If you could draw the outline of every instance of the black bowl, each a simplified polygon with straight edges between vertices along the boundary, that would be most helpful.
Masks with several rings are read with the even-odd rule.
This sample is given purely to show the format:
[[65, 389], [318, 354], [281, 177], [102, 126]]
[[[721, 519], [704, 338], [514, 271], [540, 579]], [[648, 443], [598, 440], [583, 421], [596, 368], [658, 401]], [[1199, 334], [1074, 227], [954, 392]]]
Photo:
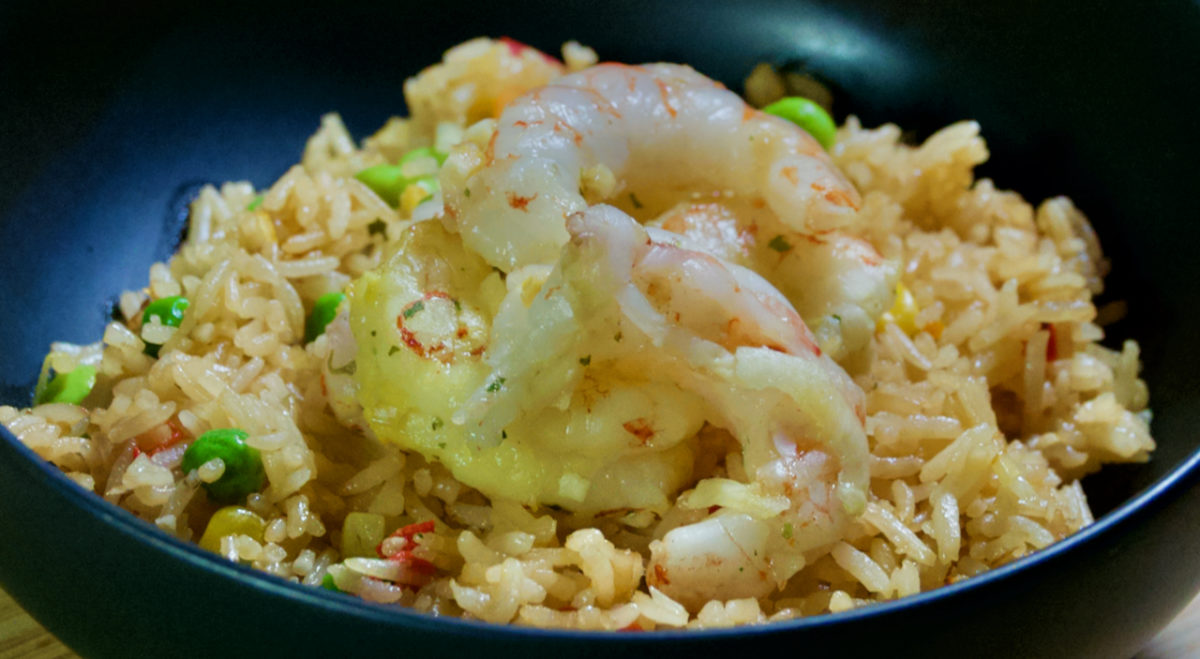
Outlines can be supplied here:
[[4, 132], [0, 152], [0, 403], [27, 405], [41, 358], [51, 340], [96, 341], [120, 290], [143, 286], [150, 262], [167, 257], [180, 238], [184, 203], [200, 182], [246, 179], [265, 187], [295, 161], [321, 113], [337, 109], [360, 137], [403, 109], [400, 83], [451, 45], [478, 34], [509, 35], [553, 52], [560, 41], [577, 38], [613, 60], [681, 60], [734, 86], [757, 61], [799, 60], [835, 85], [839, 118], [854, 112], [869, 125], [891, 120], [924, 136], [955, 119], [978, 119], [994, 155], [982, 173], [1034, 200], [1065, 193], [1091, 216], [1116, 268], [1106, 298], [1128, 300], [1130, 316], [1109, 332], [1141, 340], [1159, 448], [1149, 464], [1109, 470], [1084, 484], [1101, 519], [1092, 527], [1053, 547], [972, 580], [925, 594], [848, 613], [740, 630], [699, 633], [597, 634], [539, 631], [431, 618], [290, 584], [223, 561], [167, 536], [75, 487], [7, 434], [0, 434], [0, 582], [33, 616], [78, 652], [95, 656], [389, 654], [438, 655], [560, 653], [568, 655], [739, 653], [774, 649], [855, 656], [883, 652], [957, 656], [1129, 656], [1173, 616], [1200, 587], [1200, 456], [1195, 435], [1200, 358], [1192, 328], [1198, 326], [1195, 191], [1199, 142], [1193, 116], [1200, 63], [1200, 6], [1184, 0], [1100, 7], [1088, 2], [963, 3], [874, 1], [791, 3], [759, 1], [734, 4], [613, 1], [599, 3], [525, 2], [520, 9], [481, 3], [452, 7], [397, 3], [315, 8], [260, 2], [251, 7], [65, 6], [50, 2], [0, 9]]

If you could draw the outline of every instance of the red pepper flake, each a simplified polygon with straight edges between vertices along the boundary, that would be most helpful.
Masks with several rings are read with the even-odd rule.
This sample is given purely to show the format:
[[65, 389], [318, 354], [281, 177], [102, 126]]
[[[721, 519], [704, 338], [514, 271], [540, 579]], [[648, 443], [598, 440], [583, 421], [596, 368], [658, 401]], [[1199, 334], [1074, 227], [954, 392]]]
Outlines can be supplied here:
[[578, 146], [582, 145], [583, 139], [583, 135], [575, 128], [563, 121], [560, 120], [555, 123], [553, 130], [557, 133], [562, 132], [568, 132], [572, 133], [573, 142]]
[[407, 525], [398, 529], [392, 535], [392, 537], [402, 537], [411, 541], [414, 536], [426, 533], [432, 533], [435, 529], [435, 524], [434, 520], [428, 520], [426, 521]]
[[629, 632], [640, 632], [644, 630], [637, 621], [636, 621], [624, 627], [618, 629], [618, 631]]
[[429, 583], [438, 571], [436, 566], [430, 561], [416, 556], [409, 549], [402, 549], [386, 557], [386, 559], [400, 564], [401, 571], [394, 581], [398, 585], [405, 587], [410, 587], [415, 590]]
[[646, 419], [641, 417], [624, 423], [623, 428], [638, 439], [642, 445], [646, 445], [655, 435], [655, 431]]
[[666, 568], [661, 564], [655, 564], [654, 569], [654, 575], [656, 579], [656, 584], [670, 585]]
[[423, 575], [432, 575], [436, 574], [437, 570], [436, 566], [431, 562], [425, 559], [417, 557], [410, 550], [400, 550], [387, 557], [387, 559], [400, 562], [404, 564], [413, 572]]
[[[435, 524], [434, 520], [427, 520], [427, 521], [407, 525], [399, 528], [384, 539], [385, 540], [393, 538], [402, 538], [406, 540], [404, 547], [408, 548], [414, 545], [414, 536], [425, 533], [432, 533], [435, 528]], [[376, 552], [382, 558], [391, 558], [382, 552], [383, 541], [382, 540], [376, 548]]]
[[659, 89], [662, 102], [671, 118], [675, 118], [677, 115], [677, 109], [672, 105], [670, 91], [665, 82], [660, 79], [656, 78], [655, 82]]
[[515, 56], [520, 56], [527, 50], [532, 51], [548, 62], [561, 67], [562, 63], [559, 60], [533, 47], [506, 36], [502, 36], [497, 40], [508, 47], [510, 53]]
[[711, 514], [721, 509], [721, 505], [710, 505], [707, 510], [708, 514]]
[[152, 456], [185, 440], [190, 439], [191, 435], [182, 425], [177, 416], [173, 416], [165, 422], [139, 435], [134, 438], [136, 448]]
[[495, 145], [499, 131], [493, 131], [485, 151], [485, 164], [490, 165], [494, 162]]
[[523, 211], [528, 212], [528, 204], [538, 197], [539, 192], [527, 197], [520, 196], [510, 190], [507, 194], [508, 203], [512, 208]]
[[511, 54], [518, 56], [528, 47], [525, 44], [505, 36], [499, 37], [499, 42], [507, 46]]
[[397, 317], [397, 327], [401, 335], [401, 338], [405, 345], [422, 357], [428, 357], [428, 353], [424, 345], [418, 340], [413, 332], [404, 326], [403, 321], [403, 315]]

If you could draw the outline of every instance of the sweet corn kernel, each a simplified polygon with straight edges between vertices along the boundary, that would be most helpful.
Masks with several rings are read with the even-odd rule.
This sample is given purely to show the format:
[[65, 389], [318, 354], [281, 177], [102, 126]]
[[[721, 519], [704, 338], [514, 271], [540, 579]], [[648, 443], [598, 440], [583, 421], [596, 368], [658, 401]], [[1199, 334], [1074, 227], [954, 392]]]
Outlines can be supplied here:
[[245, 248], [252, 251], [258, 250], [269, 244], [277, 242], [277, 237], [273, 221], [266, 211], [259, 209], [242, 216], [238, 224], [238, 233], [240, 241]]
[[408, 185], [404, 190], [400, 198], [402, 210], [406, 213], [410, 213], [423, 201], [431, 196], [436, 189], [436, 183], [429, 183], [424, 179], [420, 179]]
[[896, 285], [896, 294], [894, 303], [892, 308], [881, 316], [877, 328], [881, 330], [885, 323], [894, 323], [908, 335], [914, 335], [918, 329], [915, 324], [915, 318], [919, 310], [913, 295], [901, 282]]
[[220, 509], [212, 516], [199, 542], [200, 547], [213, 552], [220, 552], [222, 538], [233, 535], [243, 535], [248, 536], [258, 542], [262, 542], [266, 524], [262, 518], [248, 509], [237, 506], [229, 506]]

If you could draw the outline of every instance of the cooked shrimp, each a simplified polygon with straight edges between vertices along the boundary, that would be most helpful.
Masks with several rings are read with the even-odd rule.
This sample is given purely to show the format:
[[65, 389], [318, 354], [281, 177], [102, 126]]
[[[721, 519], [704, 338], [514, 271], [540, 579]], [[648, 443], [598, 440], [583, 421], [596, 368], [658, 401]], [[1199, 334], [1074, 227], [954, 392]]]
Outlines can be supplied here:
[[803, 552], [836, 540], [848, 519], [866, 506], [867, 446], [862, 421], [862, 393], [838, 366], [820, 351], [800, 317], [774, 288], [751, 271], [675, 245], [671, 234], [645, 229], [615, 208], [597, 205], [567, 221], [571, 239], [555, 269], [529, 305], [511, 308], [511, 317], [495, 322], [493, 339], [512, 348], [488, 356], [493, 373], [455, 418], [481, 437], [492, 437], [527, 415], [535, 415], [578, 386], [585, 369], [595, 369], [668, 381], [702, 401], [703, 421], [729, 431], [742, 447], [744, 468], [752, 482], [742, 483], [727, 479], [702, 481], [682, 499], [685, 506], [721, 508], [716, 517], [676, 529], [653, 545], [649, 582], [688, 606], [709, 600], [717, 587], [724, 597], [760, 596], [781, 585], [804, 565]]
[[505, 108], [486, 147], [468, 143], [454, 153], [442, 176], [447, 226], [461, 234], [465, 245], [505, 272], [532, 263], [551, 264], [568, 237], [565, 218], [588, 207], [582, 184], [590, 178], [613, 178], [613, 186], [600, 186], [600, 201], [621, 198], [623, 207], [665, 208], [679, 199], [670, 197], [676, 191], [727, 190], [762, 204], [794, 231], [811, 236], [853, 224], [860, 198], [815, 140], [792, 123], [751, 109], [736, 95], [686, 66], [667, 64], [632, 66], [604, 64], [567, 76], [516, 99]]
[[[819, 345], [848, 345], [843, 335], [818, 341], [795, 308], [805, 308], [816, 321], [851, 304], [871, 316], [894, 276], [871, 247], [845, 232], [856, 217], [857, 195], [813, 139], [791, 124], [749, 109], [739, 98], [685, 66], [603, 66], [566, 77], [511, 102], [497, 121], [477, 123], [440, 172], [446, 208], [442, 223], [415, 223], [385, 265], [354, 283], [350, 294], [360, 402], [374, 434], [444, 462], [459, 480], [490, 496], [593, 513], [615, 507], [668, 511], [673, 502], [696, 513], [651, 545], [650, 583], [690, 607], [721, 593], [724, 597], [763, 596], [804, 567], [805, 552], [834, 541], [865, 504], [868, 475], [862, 392]], [[692, 472], [702, 426], [725, 430], [741, 446], [741, 460], [724, 475], [695, 482]], [[671, 215], [682, 194], [694, 204]], [[711, 204], [695, 204], [695, 194], [715, 195]], [[657, 222], [645, 228], [631, 214]]]
[[884, 259], [870, 243], [842, 231], [834, 231], [817, 236], [796, 232], [774, 218], [770, 210], [734, 199], [682, 202], [646, 224], [681, 235], [681, 245], [749, 268], [760, 274], [785, 295], [813, 331], [822, 350], [841, 363], [859, 354], [867, 347], [879, 316], [891, 306], [898, 274], [897, 265]]

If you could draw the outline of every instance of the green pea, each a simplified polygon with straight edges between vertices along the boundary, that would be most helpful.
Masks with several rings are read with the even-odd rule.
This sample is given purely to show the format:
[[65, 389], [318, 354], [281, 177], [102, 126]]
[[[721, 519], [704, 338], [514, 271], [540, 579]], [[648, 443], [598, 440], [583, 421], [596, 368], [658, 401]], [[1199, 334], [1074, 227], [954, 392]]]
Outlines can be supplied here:
[[800, 97], [786, 97], [763, 108], [764, 112], [783, 118], [796, 124], [805, 130], [821, 144], [827, 150], [832, 147], [836, 139], [836, 124], [827, 112], [816, 103], [808, 99]]
[[309, 343], [325, 332], [326, 327], [334, 318], [340, 305], [346, 296], [341, 292], [332, 292], [321, 296], [315, 303], [306, 323], [305, 334], [305, 344]]
[[399, 204], [399, 196], [408, 182], [401, 165], [382, 164], [367, 168], [355, 174], [355, 178], [365, 184], [390, 206], [395, 207]]
[[[184, 313], [190, 304], [186, 297], [180, 296], [171, 296], [162, 298], [151, 303], [146, 308], [142, 317], [143, 324], [149, 323], [152, 317], [157, 316], [161, 324], [174, 327], [179, 327], [184, 317]], [[144, 349], [145, 354], [154, 357], [158, 356], [161, 345], [147, 342]]]
[[88, 365], [80, 365], [71, 371], [56, 374], [43, 389], [35, 394], [34, 404], [38, 405], [46, 403], [61, 403], [80, 404], [93, 388], [96, 378], [96, 370], [94, 366]]
[[212, 499], [221, 503], [240, 503], [250, 494], [261, 490], [265, 480], [265, 473], [259, 451], [244, 443], [249, 434], [238, 428], [210, 429], [190, 444], [182, 457], [181, 468], [187, 474], [215, 458], [220, 458], [225, 466], [224, 472], [218, 480], [203, 485]]

